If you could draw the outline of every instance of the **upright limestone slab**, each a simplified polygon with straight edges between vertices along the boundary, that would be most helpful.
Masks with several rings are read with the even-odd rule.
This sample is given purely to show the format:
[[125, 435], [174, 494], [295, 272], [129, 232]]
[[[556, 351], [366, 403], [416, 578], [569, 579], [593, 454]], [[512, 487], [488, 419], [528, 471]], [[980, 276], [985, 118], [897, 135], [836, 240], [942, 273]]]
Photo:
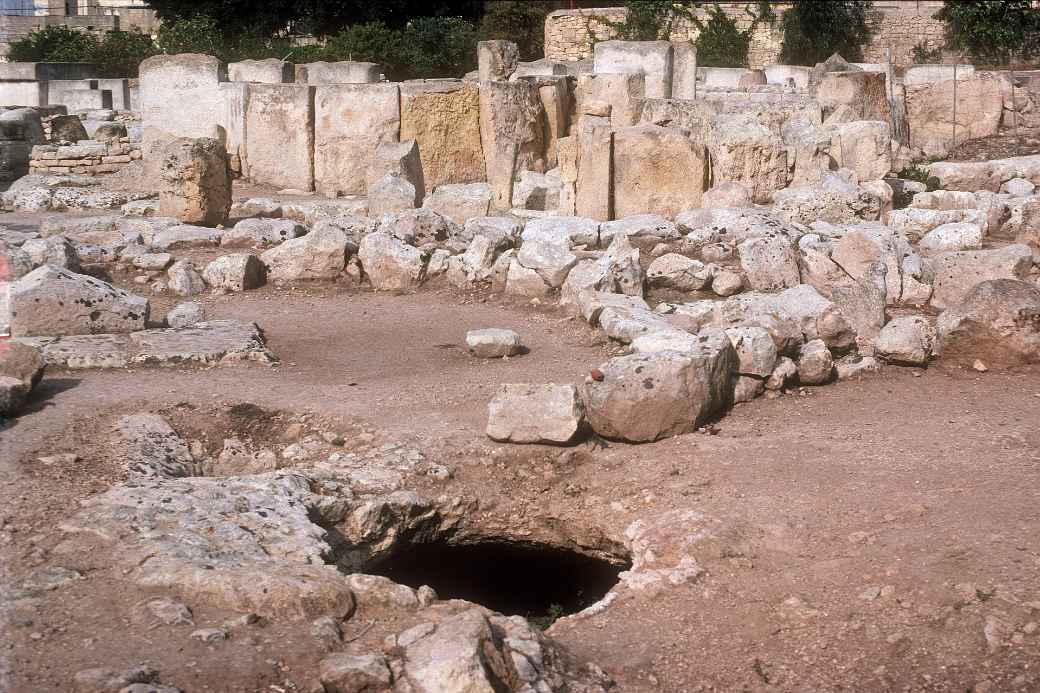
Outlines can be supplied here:
[[672, 217], [684, 210], [699, 207], [705, 187], [707, 157], [703, 145], [694, 142], [677, 130], [654, 125], [640, 125], [615, 131], [613, 135], [613, 162], [614, 216], [619, 219], [632, 215], [646, 213]]
[[578, 121], [576, 138], [577, 162], [575, 208], [578, 216], [604, 221], [612, 219], [612, 175], [611, 167], [613, 136], [609, 118], [602, 116], [582, 116]]
[[296, 82], [314, 85], [337, 84], [359, 84], [380, 82], [382, 69], [378, 63], [349, 61], [329, 62], [320, 61], [296, 66], [295, 74]]
[[314, 116], [314, 87], [294, 84], [250, 84], [245, 115], [245, 158], [242, 171], [249, 180], [284, 188], [291, 188], [308, 191], [314, 188], [313, 154], [315, 129], [311, 127]]
[[180, 137], [211, 137], [222, 140], [224, 105], [219, 86], [223, 72], [218, 58], [201, 54], [156, 55], [142, 62], [139, 69], [139, 93], [143, 123], [143, 149], [146, 162], [157, 143]]
[[229, 175], [227, 154], [223, 144], [211, 138], [179, 138], [168, 143], [163, 150], [160, 166], [160, 216], [176, 218], [185, 223], [214, 226], [226, 220], [231, 204], [231, 180]]
[[480, 84], [480, 130], [485, 159], [487, 180], [492, 190], [492, 209], [505, 211], [511, 207], [513, 182], [516, 173], [523, 170], [545, 171], [544, 113], [536, 87], [528, 82], [511, 82], [489, 81]]
[[417, 142], [427, 189], [431, 190], [439, 185], [481, 182], [485, 180], [485, 169], [479, 119], [479, 93], [476, 85], [458, 80], [433, 80], [424, 82], [409, 82], [400, 84], [400, 138], [404, 140], [413, 139]]
[[366, 178], [367, 170], [376, 149], [382, 143], [399, 141], [400, 125], [399, 89], [397, 84], [337, 84], [316, 87], [314, 103], [314, 181], [316, 189], [327, 196], [364, 194], [366, 190]]

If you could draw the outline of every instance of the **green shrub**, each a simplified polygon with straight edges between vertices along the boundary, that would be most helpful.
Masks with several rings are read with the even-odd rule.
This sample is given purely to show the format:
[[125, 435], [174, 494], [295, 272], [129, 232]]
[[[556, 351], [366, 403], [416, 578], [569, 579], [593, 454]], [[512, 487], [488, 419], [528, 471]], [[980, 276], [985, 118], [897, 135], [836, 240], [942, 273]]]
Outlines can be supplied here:
[[914, 64], [934, 64], [942, 62], [943, 52], [941, 48], [929, 49], [925, 43], [918, 43], [913, 47], [912, 52]]
[[940, 189], [941, 183], [939, 179], [934, 176], [930, 176], [928, 170], [916, 163], [914, 163], [909, 166], [905, 167], [897, 173], [897, 177], [905, 180], [909, 180], [921, 183], [926, 185], [928, 191], [934, 191]]
[[698, 64], [709, 67], [747, 67], [749, 54], [751, 30], [739, 31], [735, 20], [728, 15], [717, 4], [708, 9], [709, 19], [701, 28], [695, 42]]
[[24, 37], [11, 42], [7, 58], [14, 62], [85, 62], [98, 43], [94, 35], [86, 32], [62, 26], [48, 26], [32, 32]]
[[330, 37], [322, 50], [323, 59], [336, 61], [349, 60], [379, 62], [389, 69], [389, 64], [392, 60], [395, 66], [400, 58], [401, 50], [400, 45], [401, 39], [400, 32], [393, 30], [382, 22], [376, 21], [368, 23], [353, 25]]
[[455, 17], [417, 17], [408, 23], [402, 32], [401, 47], [402, 60], [398, 67], [399, 79], [439, 77], [459, 77], [476, 68], [476, 53], [477, 35], [475, 27], [470, 23]]
[[779, 63], [793, 65], [812, 65], [824, 61], [834, 53], [838, 53], [847, 60], [854, 62], [862, 59], [862, 47], [871, 37], [865, 16], [873, 3], [866, 0], [829, 0], [825, 2], [814, 0], [798, 0], [783, 14], [782, 27], [784, 36]]

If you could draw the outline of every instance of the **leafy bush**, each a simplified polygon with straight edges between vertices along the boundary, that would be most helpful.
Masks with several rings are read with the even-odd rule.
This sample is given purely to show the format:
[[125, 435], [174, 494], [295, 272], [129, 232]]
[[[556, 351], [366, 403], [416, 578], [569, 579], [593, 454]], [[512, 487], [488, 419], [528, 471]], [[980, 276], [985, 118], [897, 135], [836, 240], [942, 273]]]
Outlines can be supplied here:
[[99, 76], [103, 78], [131, 78], [137, 76], [140, 62], [160, 52], [150, 37], [138, 31], [110, 31], [92, 49], [88, 56], [88, 61], [97, 64]]
[[739, 30], [735, 20], [728, 15], [717, 4], [708, 9], [709, 19], [701, 28], [696, 40], [698, 65], [712, 67], [746, 67], [748, 63], [748, 56], [752, 28], [744, 31]]
[[485, 12], [478, 29], [481, 40], [510, 40], [516, 42], [519, 48], [520, 60], [527, 61], [538, 60], [544, 56], [544, 26], [545, 18], [551, 8], [551, 3], [541, 0], [518, 1], [514, 0], [500, 0], [485, 3]]
[[48, 26], [32, 32], [24, 37], [11, 42], [8, 54], [8, 59], [15, 62], [85, 62], [97, 43], [95, 36], [86, 32], [62, 26]]
[[470, 23], [456, 17], [420, 17], [412, 20], [401, 30], [391, 29], [381, 22], [354, 25], [329, 38], [321, 54], [321, 59], [380, 62], [390, 80], [453, 76], [458, 77], [475, 68], [477, 35], [475, 27]]
[[215, 56], [223, 60], [235, 59], [236, 54], [222, 37], [215, 19], [201, 14], [160, 25], [157, 36], [157, 42], [160, 52], [168, 54], [187, 53], [201, 53]]
[[1031, 0], [991, 0], [987, 2], [945, 2], [943, 8], [934, 16], [946, 23], [947, 46], [954, 50], [967, 51], [976, 59], [997, 64], [1008, 64], [1014, 55], [1022, 59], [1028, 59], [1040, 54], [1040, 11]]
[[866, 0], [830, 0], [823, 2], [812, 0], [798, 0], [783, 14], [782, 27], [784, 36], [780, 58], [780, 63], [795, 65], [812, 65], [822, 62], [836, 52], [847, 60], [854, 62], [862, 58], [862, 47], [870, 38], [870, 31], [865, 17], [872, 4]]

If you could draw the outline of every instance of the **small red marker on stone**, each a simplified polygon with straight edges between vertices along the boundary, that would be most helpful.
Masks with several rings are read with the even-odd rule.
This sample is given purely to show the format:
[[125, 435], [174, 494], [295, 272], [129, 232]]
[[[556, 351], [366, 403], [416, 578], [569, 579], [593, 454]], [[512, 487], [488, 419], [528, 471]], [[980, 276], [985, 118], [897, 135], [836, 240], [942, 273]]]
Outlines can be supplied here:
[[589, 372], [592, 379], [598, 382], [602, 382], [604, 380], [604, 376], [603, 372], [598, 369], [593, 369]]

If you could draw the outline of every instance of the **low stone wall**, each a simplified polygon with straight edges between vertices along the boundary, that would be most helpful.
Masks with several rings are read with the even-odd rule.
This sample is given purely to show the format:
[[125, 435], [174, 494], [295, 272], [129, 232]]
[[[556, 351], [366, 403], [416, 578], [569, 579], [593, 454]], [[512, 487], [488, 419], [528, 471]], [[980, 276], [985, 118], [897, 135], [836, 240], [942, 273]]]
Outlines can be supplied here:
[[[873, 34], [863, 51], [866, 62], [883, 62], [889, 49], [896, 65], [912, 65], [914, 46], [921, 45], [930, 50], [942, 48], [944, 23], [932, 17], [942, 3], [924, 1], [909, 3], [877, 2], [867, 18]], [[594, 42], [615, 38], [616, 33], [610, 24], [624, 21], [628, 9], [615, 7], [574, 10], [561, 10], [550, 14], [545, 21], [545, 57], [552, 60], [575, 61], [591, 58]], [[749, 68], [758, 69], [779, 62], [783, 39], [779, 21], [787, 7], [779, 3], [772, 6], [777, 19], [773, 22], [759, 21], [751, 35], [749, 51]], [[758, 12], [757, 3], [731, 3], [719, 3], [723, 10], [734, 19], [739, 29], [748, 30], [753, 20], [747, 11]], [[674, 41], [695, 40], [699, 32], [695, 25], [684, 19], [678, 19], [670, 29], [669, 38]], [[703, 22], [708, 16], [702, 9], [698, 16]]]
[[85, 140], [73, 145], [37, 145], [32, 148], [30, 163], [31, 173], [77, 174], [93, 175], [117, 172], [130, 163], [141, 158], [142, 154], [139, 145], [130, 143], [129, 138], [123, 138], [117, 143], [107, 144]]

